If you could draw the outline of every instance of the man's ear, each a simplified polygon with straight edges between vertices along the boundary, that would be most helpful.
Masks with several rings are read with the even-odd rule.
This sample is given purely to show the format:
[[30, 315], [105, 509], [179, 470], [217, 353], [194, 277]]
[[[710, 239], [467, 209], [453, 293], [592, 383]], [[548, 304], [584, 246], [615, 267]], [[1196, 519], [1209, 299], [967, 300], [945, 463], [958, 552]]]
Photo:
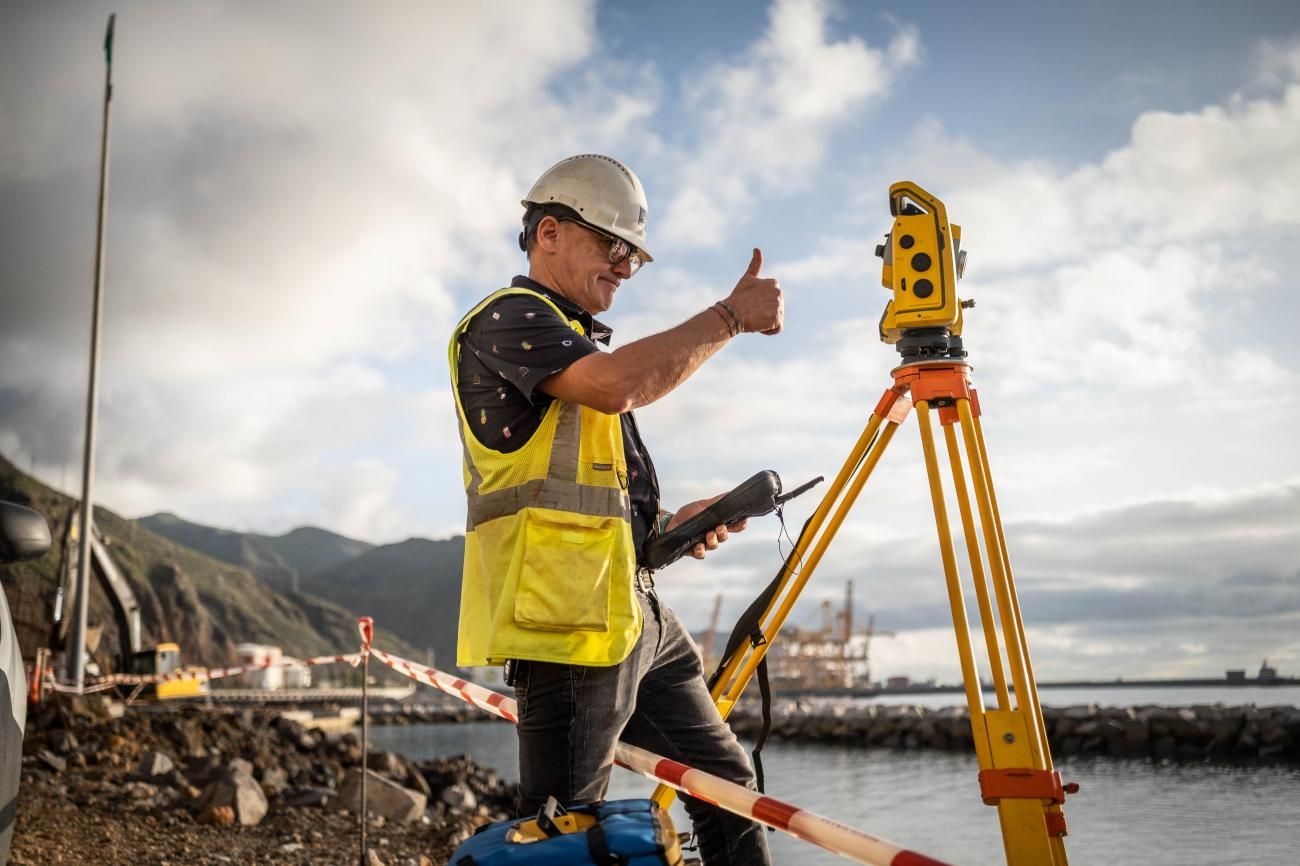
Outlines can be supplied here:
[[560, 223], [555, 217], [547, 215], [539, 223], [536, 230], [536, 245], [549, 253], [555, 252], [559, 241]]

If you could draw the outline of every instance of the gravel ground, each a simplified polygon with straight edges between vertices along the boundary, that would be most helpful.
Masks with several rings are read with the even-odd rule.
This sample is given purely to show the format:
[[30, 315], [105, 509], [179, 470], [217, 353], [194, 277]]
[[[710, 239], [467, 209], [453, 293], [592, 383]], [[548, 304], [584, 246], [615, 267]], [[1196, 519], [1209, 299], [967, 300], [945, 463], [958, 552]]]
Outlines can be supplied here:
[[[398, 756], [371, 752], [369, 764], [406, 788], [428, 789], [428, 806], [422, 816], [406, 824], [371, 814], [367, 830], [369, 854], [361, 861], [358, 816], [341, 808], [337, 795], [346, 770], [361, 762], [357, 737], [309, 731], [263, 711], [129, 709], [123, 718], [110, 719], [96, 702], [64, 700], [29, 718], [10, 865], [91, 864], [98, 866], [204, 866], [211, 864], [282, 864], [288, 866], [429, 866], [446, 863], [456, 846], [479, 825], [507, 817], [514, 791], [497, 780], [494, 773], [462, 757], [411, 763]], [[211, 817], [196, 809], [203, 790], [238, 760], [246, 761], [268, 802], [266, 816], [253, 826], [202, 824]], [[142, 759], [151, 752], [163, 753], [176, 765], [169, 774], [145, 779], [138, 772]], [[314, 792], [325, 800], [324, 805], [296, 806], [288, 803]]]

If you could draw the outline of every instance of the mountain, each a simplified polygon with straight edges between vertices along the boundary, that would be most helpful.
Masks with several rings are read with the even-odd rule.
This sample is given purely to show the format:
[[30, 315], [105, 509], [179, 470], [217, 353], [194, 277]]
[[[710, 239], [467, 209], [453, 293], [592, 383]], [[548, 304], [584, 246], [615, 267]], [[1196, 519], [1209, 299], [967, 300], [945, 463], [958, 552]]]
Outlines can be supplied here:
[[433, 649], [439, 667], [450, 670], [454, 668], [464, 542], [463, 535], [446, 540], [436, 541], [414, 538], [395, 544], [377, 547], [356, 558], [311, 578], [311, 591], [336, 603], [374, 617], [377, 626], [383, 626], [414, 646]]
[[245, 533], [192, 523], [172, 513], [165, 512], [138, 519], [138, 524], [173, 541], [217, 559], [246, 568], [278, 590], [296, 590], [306, 587], [301, 578], [329, 569], [361, 555], [372, 548], [371, 544], [314, 527], [302, 527], [280, 536]]
[[[117, 566], [131, 586], [140, 605], [144, 646], [172, 640], [181, 645], [185, 662], [214, 666], [233, 663], [237, 643], [250, 642], [279, 645], [287, 654], [303, 657], [354, 651], [358, 643], [354, 613], [314, 593], [278, 592], [249, 570], [197, 552], [99, 506], [93, 517]], [[53, 617], [66, 535], [76, 502], [28, 476], [0, 456], [0, 497], [40, 510], [50, 524], [55, 544], [50, 552], [38, 560], [0, 567], [0, 572], [25, 657], [55, 642]], [[121, 643], [110, 602], [97, 581], [92, 581], [88, 620], [103, 627], [99, 656], [107, 663]], [[377, 636], [377, 643], [401, 655], [423, 655], [388, 631]], [[70, 599], [62, 607], [71, 613]]]
[[150, 530], [215, 558], [247, 568], [278, 589], [299, 586], [346, 609], [374, 617], [376, 623], [421, 650], [414, 660], [425, 660], [425, 649], [432, 649], [440, 665], [450, 669], [454, 664], [464, 538], [436, 541], [417, 538], [378, 547], [317, 528], [303, 527], [281, 536], [237, 532], [193, 523], [166, 512], [137, 521]]

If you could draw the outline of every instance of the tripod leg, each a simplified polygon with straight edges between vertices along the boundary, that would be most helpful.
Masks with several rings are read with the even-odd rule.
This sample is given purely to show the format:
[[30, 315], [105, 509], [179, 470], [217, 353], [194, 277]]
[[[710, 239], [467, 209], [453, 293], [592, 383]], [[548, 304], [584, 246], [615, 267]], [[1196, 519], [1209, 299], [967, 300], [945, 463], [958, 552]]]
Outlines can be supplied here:
[[991, 766], [992, 762], [985, 725], [983, 703], [978, 672], [975, 663], [965, 605], [952, 539], [927, 401], [917, 401], [916, 411], [938, 535], [941, 557], [948, 591], [959, 658], [968, 705], [976, 752], [981, 767]]
[[[1007, 770], [1015, 771], [1021, 768], [1042, 768], [1035, 759], [1027, 714], [1019, 710], [985, 710], [971, 644], [970, 632], [943, 491], [937, 454], [927, 401], [918, 400], [916, 406], [945, 576], [947, 582], [959, 656], [968, 704], [973, 738], [986, 802], [997, 804], [1008, 866], [1044, 866], [1065, 863], [1056, 859], [1057, 853], [1048, 835], [1044, 815], [1044, 801], [1009, 786]], [[983, 517], [987, 500], [979, 495], [985, 478], [972, 460], [972, 471], [976, 484], [976, 497]], [[990, 548], [990, 564], [996, 587], [1002, 573], [997, 551]], [[966, 400], [957, 400], [960, 418]], [[997, 541], [986, 538], [986, 546], [992, 548]], [[963, 518], [971, 517], [968, 506], [963, 509]], [[966, 526], [968, 541], [974, 529]], [[985, 622], [986, 631], [993, 628], [993, 622]], [[992, 784], [985, 788], [985, 778], [992, 779]], [[1017, 687], [1018, 700], [1023, 692]]]
[[[767, 642], [738, 653], [730, 660], [710, 692], [722, 717], [727, 718], [771, 645], [821, 558], [909, 410], [911, 405], [904, 388], [895, 386], [885, 391], [858, 440], [809, 521], [786, 564], [782, 566], [781, 581], [771, 603], [760, 619], [760, 628]], [[651, 796], [663, 808], [668, 808], [675, 796], [673, 788], [660, 784]], [[829, 514], [831, 520], [821, 532]], [[838, 499], [840, 505], [830, 515]]]
[[[986, 482], [990, 513], [997, 538], [999, 551], [1005, 570], [1010, 608], [1014, 618], [1016, 633], [1024, 654], [1024, 665], [1028, 688], [1029, 709], [1043, 744], [1042, 767], [1048, 771], [1053, 771], [1053, 763], [1035, 677], [1030, 658], [1010, 560], [1007, 548], [981, 423], [978, 396], [972, 389], [970, 403], [970, 427], [978, 454], [979, 464]], [[1062, 866], [1068, 862], [1064, 844], [1067, 826], [1061, 802], [1052, 802], [1045, 807], [1045, 818], [1054, 857], [1053, 863]]]
[[1046, 738], [1037, 704], [1036, 689], [1031, 687], [1027, 649], [1025, 645], [1023, 629], [1006, 559], [1001, 527], [992, 510], [987, 464], [974, 432], [974, 420], [968, 400], [958, 400], [957, 408], [970, 465], [975, 497], [979, 512], [994, 590], [997, 600], [1012, 681], [1014, 685], [1017, 709], [1029, 713], [1028, 719], [1035, 724], [1029, 725], [1030, 745], [1036, 766], [1045, 766]]
[[[782, 570], [781, 584], [760, 621], [760, 626], [769, 643], [735, 655], [713, 689], [714, 698], [725, 719], [744, 689], [816, 567], [825, 551], [890, 442], [909, 405], [904, 394], [896, 389], [889, 389], [870, 418], [862, 434], [814, 513]], [[820, 531], [837, 500], [841, 500], [824, 533]]]
[[[991, 713], [989, 726], [993, 731], [994, 766], [980, 773], [986, 801], [998, 806], [1009, 864], [1067, 864], [1064, 845], [1065, 821], [1060, 803], [1064, 798], [1058, 775], [1053, 771], [1049, 745], [1035, 683], [1000, 517], [996, 509], [992, 479], [979, 423], [970, 399], [961, 399], [955, 404], [970, 467], [1002, 628], [1002, 636], [1015, 689], [1016, 707], [1012, 712]], [[1018, 778], [1036, 779], [1034, 787], [1018, 790], [1007, 783]]]
[[985, 571], [978, 541], [958, 442], [952, 419], [941, 408], [940, 416], [964, 533], [981, 620], [982, 631], [985, 641], [999, 709], [1005, 710], [1011, 709], [1003, 663], [997, 637]]
[[[1010, 605], [1014, 615], [1018, 638], [1025, 653], [1024, 661], [1028, 687], [1028, 695], [1032, 697], [1033, 710], [1038, 719], [1042, 717], [1036, 681], [1028, 653], [1028, 647], [1014, 583], [1014, 578], [999, 512], [981, 424], [977, 397], [972, 392], [971, 428], [974, 432], [974, 440], [978, 450], [980, 465], [986, 481], [990, 510], [1006, 575]], [[1051, 767], [1050, 749], [1045, 754], [1047, 766]]]

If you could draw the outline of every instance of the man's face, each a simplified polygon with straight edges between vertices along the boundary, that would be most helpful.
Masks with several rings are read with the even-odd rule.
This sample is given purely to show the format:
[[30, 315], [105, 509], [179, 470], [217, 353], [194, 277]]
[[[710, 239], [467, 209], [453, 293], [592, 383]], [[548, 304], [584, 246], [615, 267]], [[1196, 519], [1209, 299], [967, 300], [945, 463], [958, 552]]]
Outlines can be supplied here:
[[614, 296], [622, 281], [632, 276], [632, 266], [627, 259], [613, 265], [609, 260], [611, 240], [577, 223], [562, 220], [558, 226], [559, 235], [554, 266], [555, 275], [560, 284], [554, 287], [571, 300], [593, 315], [607, 311], [612, 305]]

